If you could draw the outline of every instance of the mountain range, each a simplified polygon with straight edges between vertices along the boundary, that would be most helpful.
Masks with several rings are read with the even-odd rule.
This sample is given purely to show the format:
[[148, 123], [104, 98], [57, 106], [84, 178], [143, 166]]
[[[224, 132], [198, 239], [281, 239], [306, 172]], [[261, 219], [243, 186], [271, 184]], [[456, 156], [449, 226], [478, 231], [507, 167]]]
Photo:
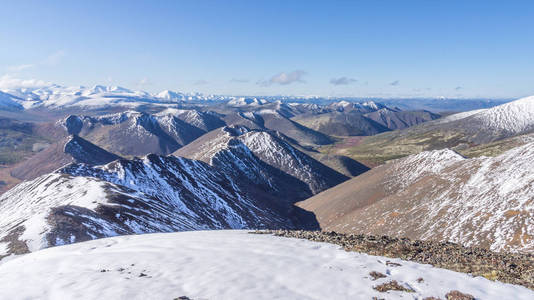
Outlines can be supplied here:
[[[47, 247], [102, 237], [138, 233], [209, 229], [240, 228], [318, 228], [314, 218], [293, 205], [296, 201], [305, 199], [323, 190], [335, 186], [349, 178], [327, 167], [291, 146], [279, 134], [262, 131], [249, 131], [243, 127], [224, 127], [208, 134], [189, 148], [181, 148], [179, 153], [182, 157], [152, 154], [131, 160], [117, 159], [107, 164], [101, 164], [116, 157], [75, 135], [64, 146], [65, 154], [76, 161], [53, 172], [19, 184], [0, 197], [0, 211], [8, 216], [0, 221], [0, 241], [7, 243], [8, 253], [18, 254]], [[92, 156], [102, 160], [97, 162], [88, 158]], [[82, 161], [78, 155], [87, 153]], [[195, 159], [184, 158], [188, 155]], [[189, 149], [196, 149], [191, 154]]]
[[[506, 139], [531, 134], [534, 130], [534, 97], [528, 97], [490, 108], [455, 114], [407, 128], [408, 129], [382, 133], [352, 142], [348, 139], [333, 147], [329, 147], [322, 149], [331, 153], [349, 156], [354, 159], [373, 165], [380, 164], [388, 160], [418, 153], [427, 150], [435, 150], [449, 148], [466, 155], [472, 152], [471, 149], [476, 147], [480, 150], [485, 145]], [[502, 147], [501, 153], [511, 148]], [[481, 155], [484, 151], [476, 151]]]
[[251, 97], [211, 97], [167, 91], [153, 94], [116, 87], [70, 88], [51, 86], [46, 88], [5, 90], [0, 95], [0, 133], [3, 137], [0, 146], [0, 216], [0, 243], [5, 249], [3, 256], [26, 253], [49, 247], [118, 235], [214, 229], [308, 229], [395, 236], [427, 240], [448, 241], [495, 250], [531, 253], [534, 249], [531, 233], [534, 227], [531, 223], [534, 179], [531, 165], [534, 128], [534, 96], [493, 107], [444, 116], [425, 110], [405, 110], [374, 101], [352, 102], [341, 99], [326, 104], [293, 102]]

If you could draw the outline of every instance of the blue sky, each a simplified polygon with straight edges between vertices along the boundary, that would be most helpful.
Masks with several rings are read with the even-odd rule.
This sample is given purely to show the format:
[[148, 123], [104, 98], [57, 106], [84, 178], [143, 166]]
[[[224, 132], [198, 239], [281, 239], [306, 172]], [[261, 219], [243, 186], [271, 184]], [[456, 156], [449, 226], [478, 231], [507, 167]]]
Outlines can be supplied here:
[[303, 95], [381, 97], [431, 96], [464, 97], [517, 97], [534, 94], [534, 1], [216, 1], [1, 1], [0, 17], [0, 88], [15, 85], [39, 85], [44, 81], [67, 85], [116, 85], [155, 92], [165, 89], [192, 92], [244, 95]]

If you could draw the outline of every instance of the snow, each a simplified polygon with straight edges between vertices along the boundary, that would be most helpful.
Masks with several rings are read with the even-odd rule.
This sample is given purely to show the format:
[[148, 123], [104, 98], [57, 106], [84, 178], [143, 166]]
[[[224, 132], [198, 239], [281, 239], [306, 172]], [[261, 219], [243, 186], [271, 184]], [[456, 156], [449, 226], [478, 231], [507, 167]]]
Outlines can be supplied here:
[[9, 243], [4, 242], [0, 242], [0, 257], [9, 253], [8, 251], [8, 247]]
[[265, 104], [269, 102], [268, 101], [264, 99], [250, 98], [239, 97], [241, 98], [234, 98], [227, 102], [228, 105], [239, 107], [244, 106], [251, 106], [255, 107], [256, 106], [260, 106]]
[[400, 160], [395, 169], [398, 175], [397, 178], [402, 182], [402, 186], [406, 186], [422, 176], [429, 173], [439, 174], [444, 169], [464, 159], [461, 155], [449, 149], [443, 149], [441, 150], [425, 151], [418, 154], [412, 155], [404, 159]]
[[[46, 216], [50, 213], [50, 209], [62, 205], [73, 205], [90, 209], [96, 208], [99, 203], [106, 203], [106, 193], [102, 183], [92, 178], [78, 177], [68, 179], [60, 174], [53, 173], [53, 174], [42, 176], [33, 181], [25, 182], [18, 185], [16, 190], [9, 191], [0, 198], [0, 210], [2, 214], [0, 221], [0, 234], [4, 234], [8, 229], [23, 225], [25, 229], [21, 237], [27, 244], [30, 251], [34, 251], [42, 248], [48, 245], [44, 236], [45, 233], [49, 232], [50, 228], [46, 221]], [[5, 200], [10, 197], [15, 198], [11, 193], [15, 193], [19, 198], [16, 202]], [[17, 190], [25, 190], [26, 187], [31, 187], [31, 192], [21, 193], [17, 195]], [[67, 188], [64, 187], [68, 181]]]
[[174, 92], [169, 90], [164, 90], [156, 95], [156, 97], [166, 100], [170, 101], [172, 100], [176, 101], [177, 100], [184, 100], [188, 97], [187, 96], [181, 93]]
[[487, 127], [496, 130], [503, 130], [515, 134], [523, 133], [534, 128], [534, 96], [531, 96], [491, 108], [473, 115], [473, 118], [482, 122], [484, 127]]
[[534, 251], [534, 240], [530, 237], [534, 231], [534, 141], [522, 146], [514, 148], [496, 157], [485, 157], [466, 159], [451, 150], [428, 151], [392, 162], [392, 168], [388, 171], [391, 179], [386, 186], [398, 196], [420, 201], [416, 207], [398, 207], [400, 213], [412, 209], [417, 209], [426, 216], [418, 225], [408, 229], [421, 232], [421, 239], [431, 238], [438, 235], [447, 237], [447, 240], [469, 246], [485, 246], [494, 251], [529, 252]]
[[434, 122], [441, 124], [442, 124], [458, 120], [463, 119], [468, 117], [482, 112], [488, 110], [486, 109], [481, 109], [477, 110], [474, 110], [463, 112], [458, 113], [450, 115], [446, 117], [438, 119]]
[[523, 98], [488, 109], [482, 109], [463, 112], [451, 115], [441, 119], [435, 120], [436, 124], [443, 124], [465, 119], [467, 122], [476, 122], [478, 127], [490, 130], [489, 135], [493, 132], [496, 136], [502, 132], [506, 132], [510, 135], [513, 135], [526, 133], [534, 129], [534, 96]]
[[[392, 299], [420, 299], [430, 296], [443, 298], [448, 291], [457, 290], [474, 295], [478, 299], [533, 299], [534, 292], [523, 287], [506, 284], [411, 262], [344, 251], [335, 245], [266, 235], [255, 235], [242, 231], [199, 231], [189, 232], [114, 237], [47, 249], [11, 259], [0, 263], [0, 280], [3, 284], [0, 290], [0, 299], [169, 299], [185, 296], [195, 299], [370, 299], [374, 297]], [[397, 292], [380, 293], [371, 287], [394, 279], [406, 287], [414, 289], [415, 293]], [[389, 276], [374, 281], [367, 275], [373, 270]], [[386, 266], [387, 260], [402, 264], [398, 267]], [[420, 284], [416, 280], [420, 277], [424, 279]]]
[[0, 109], [6, 109], [10, 110], [12, 109], [16, 110], [24, 108], [21, 104], [16, 101], [17, 99], [13, 96], [6, 93], [4, 93], [0, 91]]
[[81, 86], [77, 87], [67, 87], [56, 85], [50, 85], [45, 87], [31, 88], [3, 89], [0, 98], [0, 103], [5, 102], [11, 106], [23, 107], [25, 109], [40, 107], [56, 108], [61, 107], [104, 107], [120, 105], [130, 107], [137, 107], [148, 103], [153, 105], [168, 106], [174, 105], [181, 101], [188, 100], [225, 100], [227, 97], [197, 94], [186, 94], [169, 91], [164, 91], [154, 95], [144, 91], [135, 91], [120, 87], [114, 86], [107, 86], [97, 85], [91, 88]]
[[[70, 243], [74, 238], [86, 240], [123, 234], [230, 228], [234, 229], [275, 227], [280, 228], [292, 227], [291, 220], [277, 210], [272, 210], [248, 190], [255, 182], [247, 183], [246, 179], [201, 162], [172, 156], [149, 155], [144, 157], [131, 160], [119, 160], [103, 166], [90, 166], [82, 164], [71, 164], [53, 173], [19, 184], [0, 197], [0, 240], [9, 238], [27, 245], [30, 252], [56, 245]], [[257, 158], [251, 162], [251, 155], [236, 154], [245, 161], [244, 170], [262, 177], [267, 184], [273, 177], [263, 171]], [[76, 230], [72, 230], [67, 224], [76, 224]], [[110, 218], [106, 211], [113, 212], [114, 218]], [[233, 168], [236, 164], [228, 164], [227, 168]]]
[[367, 106], [375, 110], [378, 110], [379, 108], [375, 102], [373, 101], [370, 101], [362, 103], [363, 106]]

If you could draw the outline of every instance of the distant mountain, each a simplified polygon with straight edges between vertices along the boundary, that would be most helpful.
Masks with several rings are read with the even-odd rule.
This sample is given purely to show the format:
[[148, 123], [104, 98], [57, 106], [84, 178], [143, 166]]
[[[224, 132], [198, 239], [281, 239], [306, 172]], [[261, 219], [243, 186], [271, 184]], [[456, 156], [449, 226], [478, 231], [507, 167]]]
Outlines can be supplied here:
[[227, 102], [227, 105], [238, 107], [245, 106], [259, 106], [267, 103], [269, 102], [263, 99], [251, 98], [247, 98], [241, 97], [239, 98], [235, 98]]
[[373, 135], [390, 130], [389, 128], [367, 117], [362, 113], [355, 111], [342, 112], [336, 111], [315, 115], [300, 115], [292, 119], [302, 125], [327, 135], [338, 136], [360, 136]]
[[305, 126], [325, 134], [336, 136], [367, 136], [393, 130], [402, 129], [439, 118], [439, 115], [426, 111], [403, 111], [397, 108], [391, 108], [379, 103], [372, 102], [356, 103], [344, 101], [335, 102], [327, 106], [329, 111], [316, 113], [305, 113], [295, 116], [293, 120]]
[[335, 153], [343, 154], [360, 161], [376, 165], [388, 160], [405, 156], [427, 150], [450, 148], [461, 153], [469, 153], [471, 148], [534, 132], [534, 97], [527, 97], [498, 106], [492, 108], [459, 113], [397, 131], [387, 132], [364, 138], [355, 145], [344, 146], [340, 144]]
[[342, 112], [347, 112], [354, 111], [362, 113], [367, 113], [376, 111], [380, 109], [387, 108], [386, 106], [380, 103], [377, 103], [373, 101], [361, 102], [351, 102], [343, 100], [337, 102], [333, 102], [327, 106], [329, 109]]
[[470, 141], [477, 143], [485, 143], [516, 135], [528, 133], [534, 131], [534, 96], [524, 98], [498, 106], [485, 110], [480, 111], [470, 116], [447, 123], [448, 127], [459, 127], [464, 129], [470, 137]]
[[474, 159], [467, 159], [450, 150], [438, 150], [417, 154], [382, 165], [298, 204], [301, 207], [315, 214], [322, 229], [354, 233], [364, 233], [421, 239], [458, 242], [465, 245], [487, 247], [497, 251], [509, 251], [530, 252], [534, 251], [534, 241], [530, 234], [534, 227], [534, 220], [531, 215], [534, 210], [534, 143], [531, 142], [493, 158], [485, 157]]
[[383, 99], [378, 99], [379, 102], [392, 107], [398, 107], [404, 110], [427, 110], [435, 113], [450, 112], [459, 112], [490, 108], [496, 106], [501, 105], [514, 99], [466, 99], [444, 98], [404, 98], [394, 99], [396, 98], [389, 99], [385, 98]]
[[[248, 177], [252, 180], [260, 182], [266, 182], [274, 189], [273, 193], [279, 193], [284, 194], [296, 192], [297, 194], [289, 198], [299, 198], [310, 194], [314, 194], [348, 179], [349, 178], [329, 168], [296, 149], [279, 132], [270, 132], [259, 130], [250, 130], [242, 125], [233, 127], [226, 127], [214, 130], [175, 152], [174, 155], [186, 157], [191, 159], [200, 160], [222, 169], [229, 173], [234, 173], [237, 178]], [[268, 173], [263, 170], [254, 171], [254, 166], [268, 164]], [[280, 172], [275, 176], [269, 173]], [[290, 178], [294, 177], [296, 181]]]
[[155, 95], [157, 98], [169, 101], [183, 101], [187, 100], [187, 95], [181, 93], [168, 90], [165, 90]]
[[[334, 140], [326, 134], [317, 131], [302, 125], [294, 121], [287, 117], [288, 114], [292, 116], [291, 111], [285, 110], [280, 110], [262, 107], [262, 108], [249, 111], [241, 111], [235, 112], [231, 111], [227, 112], [221, 112], [225, 115], [223, 119], [228, 126], [239, 125], [252, 129], [256, 129], [275, 130], [303, 145], [310, 146], [331, 144]], [[282, 108], [286, 109], [287, 107], [283, 104]]]
[[19, 103], [19, 102], [17, 98], [11, 95], [0, 91], [0, 110], [15, 111], [21, 110], [25, 108]]
[[30, 158], [12, 167], [10, 172], [12, 176], [21, 180], [30, 180], [42, 175], [52, 172], [64, 166], [75, 162], [90, 165], [97, 165], [106, 164], [112, 161], [119, 159], [120, 157], [105, 150], [76, 135], [73, 135], [50, 145]]
[[373, 112], [367, 113], [364, 116], [382, 125], [390, 130], [394, 130], [403, 129], [440, 118], [440, 115], [427, 111], [422, 110], [416, 111], [403, 111], [396, 109], [382, 108]]
[[90, 88], [81, 86], [77, 87], [65, 87], [57, 85], [50, 85], [45, 87], [33, 88], [27, 88], [5, 89], [1, 91], [0, 98], [0, 109], [32, 109], [41, 108], [64, 109], [77, 107], [78, 108], [101, 108], [119, 106], [134, 108], [144, 105], [171, 106], [184, 101], [226, 100], [230, 97], [226, 97], [197, 94], [187, 94], [166, 90], [154, 95], [144, 91], [135, 91], [116, 86], [107, 86], [97, 85]]
[[149, 153], [162, 154], [169, 154], [184, 145], [192, 141], [210, 130], [224, 125], [224, 122], [214, 115], [194, 110], [186, 110], [168, 109], [155, 114], [151, 114], [143, 112], [129, 111], [120, 113], [96, 116], [80, 116], [72, 115], [64, 119], [61, 123], [70, 134], [76, 134], [111, 152], [127, 156], [144, 155]]

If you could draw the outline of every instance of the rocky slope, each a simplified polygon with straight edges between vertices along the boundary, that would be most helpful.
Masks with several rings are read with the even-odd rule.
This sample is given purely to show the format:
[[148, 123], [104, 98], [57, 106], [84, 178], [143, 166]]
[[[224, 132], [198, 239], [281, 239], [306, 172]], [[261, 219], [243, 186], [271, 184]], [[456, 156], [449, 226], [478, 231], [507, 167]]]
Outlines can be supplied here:
[[333, 143], [333, 139], [324, 133], [322, 133], [302, 125], [290, 119], [287, 115], [291, 116], [294, 111], [290, 112], [282, 112], [278, 110], [261, 108], [250, 111], [230, 112], [225, 113], [224, 121], [230, 126], [239, 125], [254, 129], [275, 130], [296, 141], [297, 143], [308, 146], [324, 145]]
[[498, 251], [534, 252], [534, 239], [532, 235], [534, 231], [534, 143], [529, 143], [492, 158], [486, 157], [467, 159], [450, 150], [424, 152], [380, 166], [353, 179], [317, 195], [299, 204], [299, 206], [315, 214], [322, 229], [353, 233], [366, 233], [429, 240], [450, 241], [469, 246], [479, 246]]
[[504, 253], [493, 252], [483, 248], [467, 247], [448, 242], [435, 242], [395, 238], [384, 236], [341, 234], [335, 232], [313, 231], [280, 230], [276, 231], [257, 231], [256, 234], [273, 234], [277, 236], [306, 239], [317, 242], [326, 242], [341, 246], [344, 250], [380, 256], [403, 259], [431, 265], [437, 267], [470, 274], [474, 276], [481, 276], [491, 280], [496, 280], [508, 283], [521, 285], [534, 290], [534, 254]]
[[52, 172], [68, 164], [77, 162], [92, 165], [99, 165], [111, 162], [120, 158], [120, 157], [101, 148], [76, 135], [72, 135], [50, 145], [23, 162], [17, 164], [10, 168], [10, 175], [21, 180], [30, 180], [42, 175]]
[[388, 131], [407, 128], [419, 124], [439, 118], [439, 115], [426, 111], [402, 111], [397, 108], [391, 108], [373, 102], [360, 104], [361, 103], [351, 103], [342, 101], [328, 106], [331, 110], [330, 112], [301, 114], [294, 117], [293, 120], [305, 126], [325, 134], [337, 136], [364, 136], [373, 135]]
[[391, 130], [403, 129], [440, 118], [440, 115], [427, 111], [422, 110], [420, 111], [402, 111], [398, 109], [383, 108], [379, 109], [379, 110], [365, 114], [365, 117], [374, 121], [386, 127]]
[[390, 130], [386, 126], [366, 117], [362, 113], [355, 111], [343, 112], [336, 111], [317, 115], [301, 115], [292, 119], [298, 123], [322, 133], [335, 136], [358, 136], [373, 135]]
[[[262, 181], [277, 181], [288, 186], [282, 190], [294, 190], [301, 195], [312, 193], [314, 194], [349, 178], [329, 168], [296, 149], [288, 142], [286, 137], [275, 131], [251, 130], [243, 126], [221, 128], [211, 132], [175, 152], [174, 155], [200, 160], [223, 169], [229, 173], [233, 173], [238, 177], [247, 177]], [[280, 180], [274, 177], [270, 178], [263, 174], [263, 170], [254, 171], [249, 166], [265, 164], [267, 168], [280, 171], [281, 178], [289, 176], [297, 179], [300, 183], [292, 181]], [[292, 189], [296, 185], [301, 187]]]
[[72, 115], [59, 122], [71, 134], [76, 134], [112, 152], [127, 156], [145, 155], [149, 153], [162, 154], [168, 154], [199, 137], [208, 131], [225, 124], [213, 114], [191, 110], [167, 109], [155, 114], [151, 114], [143, 112], [129, 111], [113, 114], [94, 116], [82, 116]]

